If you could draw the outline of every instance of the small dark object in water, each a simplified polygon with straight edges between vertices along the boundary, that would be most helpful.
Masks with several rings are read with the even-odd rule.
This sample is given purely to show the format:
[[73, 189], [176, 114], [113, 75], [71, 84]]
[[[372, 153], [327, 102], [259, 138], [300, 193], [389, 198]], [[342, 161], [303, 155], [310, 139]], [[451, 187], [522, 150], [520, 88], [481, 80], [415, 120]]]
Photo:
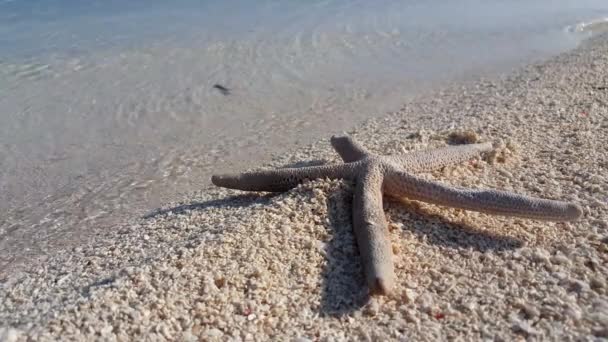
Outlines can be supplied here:
[[608, 86], [596, 86], [595, 89], [598, 90], [607, 90], [608, 88]]
[[219, 84], [214, 84], [213, 88], [217, 89], [224, 95], [229, 95], [231, 90]]

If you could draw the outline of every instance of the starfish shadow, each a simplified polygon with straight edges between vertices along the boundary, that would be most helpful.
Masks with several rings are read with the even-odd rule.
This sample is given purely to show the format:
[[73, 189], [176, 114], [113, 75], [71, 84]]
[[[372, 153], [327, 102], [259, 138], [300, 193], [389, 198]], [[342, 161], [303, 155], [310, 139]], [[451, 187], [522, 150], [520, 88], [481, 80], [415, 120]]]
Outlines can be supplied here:
[[[217, 200], [213, 200], [202, 202], [196, 202], [178, 205], [178, 206], [167, 208], [159, 208], [149, 212], [141, 217], [144, 219], [148, 219], [165, 215], [170, 213], [177, 214], [195, 210], [203, 210], [209, 208], [235, 208], [248, 207], [255, 204], [267, 204], [274, 197], [280, 195], [280, 193], [251, 193], [239, 194]], [[326, 160], [317, 159], [319, 160], [291, 162], [280, 167], [282, 168], [292, 168], [323, 165], [328, 163]]]
[[170, 213], [175, 214], [179, 214], [196, 210], [204, 210], [208, 208], [237, 208], [248, 207], [257, 204], [268, 204], [270, 199], [280, 194], [277, 193], [267, 193], [263, 194], [253, 193], [248, 193], [246, 194], [240, 194], [218, 200], [213, 200], [202, 202], [196, 202], [184, 204], [164, 209], [160, 208], [150, 212], [142, 216], [143, 219], [150, 219], [159, 216], [166, 215]]
[[[324, 315], [339, 317], [347, 315], [360, 309], [367, 304], [370, 299], [363, 275], [360, 256], [352, 229], [352, 190], [336, 191], [330, 196], [327, 206], [329, 219], [327, 227], [333, 234], [332, 238], [327, 244], [325, 248], [327, 263], [323, 271], [323, 286], [320, 313]], [[388, 206], [388, 212], [402, 210], [409, 214], [410, 220], [404, 222], [404, 229], [427, 238], [428, 243], [455, 249], [470, 249], [481, 252], [492, 251], [502, 251], [522, 247], [522, 242], [512, 237], [498, 235], [488, 231], [482, 231], [466, 224], [451, 221], [446, 218], [423, 209], [415, 208], [408, 204], [395, 199], [385, 198], [385, 202]], [[426, 224], [411, 224], [412, 221], [438, 223], [434, 225]]]
[[327, 211], [329, 220], [325, 228], [332, 232], [332, 238], [326, 245], [325, 251], [327, 262], [322, 273], [323, 283], [320, 314], [331, 316], [342, 316], [358, 310], [366, 304], [369, 299], [368, 292], [363, 275], [362, 264], [352, 226], [352, 203], [353, 197], [352, 186], [343, 183], [344, 188], [332, 192], [327, 203]]
[[[396, 210], [405, 210], [410, 217], [409, 222], [402, 222], [405, 230], [410, 231], [419, 236], [425, 236], [429, 244], [438, 245], [449, 248], [456, 249], [469, 249], [480, 252], [495, 251], [497, 252], [519, 248], [524, 245], [521, 241], [512, 237], [496, 234], [490, 231], [484, 231], [470, 225], [460, 222], [455, 222], [417, 206], [412, 206], [405, 202], [395, 199], [387, 198], [389, 212]], [[434, 224], [410, 224], [413, 222], [419, 222], [436, 223]]]

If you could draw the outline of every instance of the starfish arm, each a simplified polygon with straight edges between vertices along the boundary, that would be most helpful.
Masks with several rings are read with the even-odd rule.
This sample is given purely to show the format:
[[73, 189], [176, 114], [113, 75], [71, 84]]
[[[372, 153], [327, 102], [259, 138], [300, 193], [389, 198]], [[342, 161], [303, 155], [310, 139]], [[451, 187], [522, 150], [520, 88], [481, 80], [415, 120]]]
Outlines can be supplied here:
[[400, 167], [412, 172], [421, 172], [430, 171], [469, 160], [471, 158], [483, 152], [488, 152], [492, 150], [492, 144], [489, 142], [486, 143], [461, 145], [457, 146], [452, 146], [424, 151], [416, 151], [403, 155], [388, 157]]
[[331, 136], [331, 143], [336, 152], [340, 155], [344, 162], [353, 162], [363, 158], [370, 154], [363, 146], [355, 141], [351, 138], [347, 136]]
[[447, 186], [440, 183], [423, 179], [404, 172], [393, 171], [385, 180], [385, 192], [392, 196], [409, 198], [426, 202], [458, 208], [493, 214], [551, 221], [569, 221], [578, 219], [582, 214], [582, 210], [579, 205], [566, 202], [531, 197], [503, 191], [466, 189]]
[[214, 185], [227, 188], [248, 191], [257, 191], [280, 192], [290, 190], [307, 179], [312, 180], [312, 179], [325, 178], [336, 179], [341, 178], [353, 180], [356, 174], [357, 163], [349, 163], [345, 164], [326, 165], [297, 168], [287, 168], [281, 169], [256, 171], [232, 174], [213, 175], [211, 180]]
[[361, 257], [365, 276], [371, 294], [389, 294], [394, 286], [394, 267], [392, 259], [392, 248], [382, 202], [382, 173], [378, 170], [363, 173], [358, 179], [353, 200], [353, 227]]

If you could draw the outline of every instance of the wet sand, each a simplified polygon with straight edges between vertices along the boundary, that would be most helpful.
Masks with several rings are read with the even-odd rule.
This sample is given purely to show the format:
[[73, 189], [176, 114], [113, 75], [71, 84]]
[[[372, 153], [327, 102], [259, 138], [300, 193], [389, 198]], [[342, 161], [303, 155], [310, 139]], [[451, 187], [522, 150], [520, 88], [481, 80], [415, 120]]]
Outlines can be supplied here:
[[[453, 185], [502, 189], [530, 195], [576, 202], [584, 207], [584, 218], [572, 223], [551, 223], [494, 216], [407, 201], [384, 203], [395, 253], [397, 285], [394, 296], [368, 298], [350, 222], [352, 187], [348, 182], [320, 180], [306, 183], [291, 191], [276, 195], [248, 193], [209, 187], [186, 196], [181, 203], [171, 203], [130, 224], [99, 233], [92, 244], [57, 253], [44, 262], [3, 278], [0, 289], [0, 340], [104, 339], [131, 340], [141, 338], [183, 340], [375, 340], [516, 339], [527, 338], [550, 340], [607, 338], [608, 330], [608, 150], [608, 35], [591, 39], [573, 51], [498, 79], [482, 80], [473, 85], [455, 86], [408, 102], [400, 111], [365, 122], [348, 133], [375, 153], [391, 154], [444, 146], [453, 132], [471, 132], [481, 141], [493, 141], [496, 147], [493, 153], [427, 176]], [[327, 139], [277, 156], [263, 168], [313, 161], [334, 162], [339, 161]]]

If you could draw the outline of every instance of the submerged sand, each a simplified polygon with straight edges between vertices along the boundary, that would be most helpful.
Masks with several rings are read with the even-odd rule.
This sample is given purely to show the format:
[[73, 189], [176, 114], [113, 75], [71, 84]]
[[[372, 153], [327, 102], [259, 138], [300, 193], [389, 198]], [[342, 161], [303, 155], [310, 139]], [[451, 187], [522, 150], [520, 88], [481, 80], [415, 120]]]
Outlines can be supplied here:
[[[152, 340], [376, 340], [403, 339], [422, 340], [519, 339], [568, 340], [608, 338], [608, 36], [594, 38], [576, 50], [522, 70], [507, 77], [449, 89], [408, 103], [401, 111], [362, 124], [349, 133], [375, 153], [391, 154], [444, 146], [456, 131], [496, 144], [493, 153], [428, 176], [451, 184], [476, 188], [497, 188], [536, 196], [578, 202], [584, 207], [584, 218], [573, 223], [551, 223], [493, 216], [414, 202], [385, 202], [395, 254], [397, 285], [394, 296], [368, 299], [350, 221], [352, 184], [341, 181], [316, 180], [280, 195], [252, 194], [210, 187], [125, 225], [98, 236], [97, 243], [56, 254], [45, 263], [2, 280], [0, 291], [0, 340], [61, 339], [139, 340], [143, 335]], [[279, 157], [261, 167], [277, 167], [304, 161], [338, 162], [338, 158], [326, 140]]]

